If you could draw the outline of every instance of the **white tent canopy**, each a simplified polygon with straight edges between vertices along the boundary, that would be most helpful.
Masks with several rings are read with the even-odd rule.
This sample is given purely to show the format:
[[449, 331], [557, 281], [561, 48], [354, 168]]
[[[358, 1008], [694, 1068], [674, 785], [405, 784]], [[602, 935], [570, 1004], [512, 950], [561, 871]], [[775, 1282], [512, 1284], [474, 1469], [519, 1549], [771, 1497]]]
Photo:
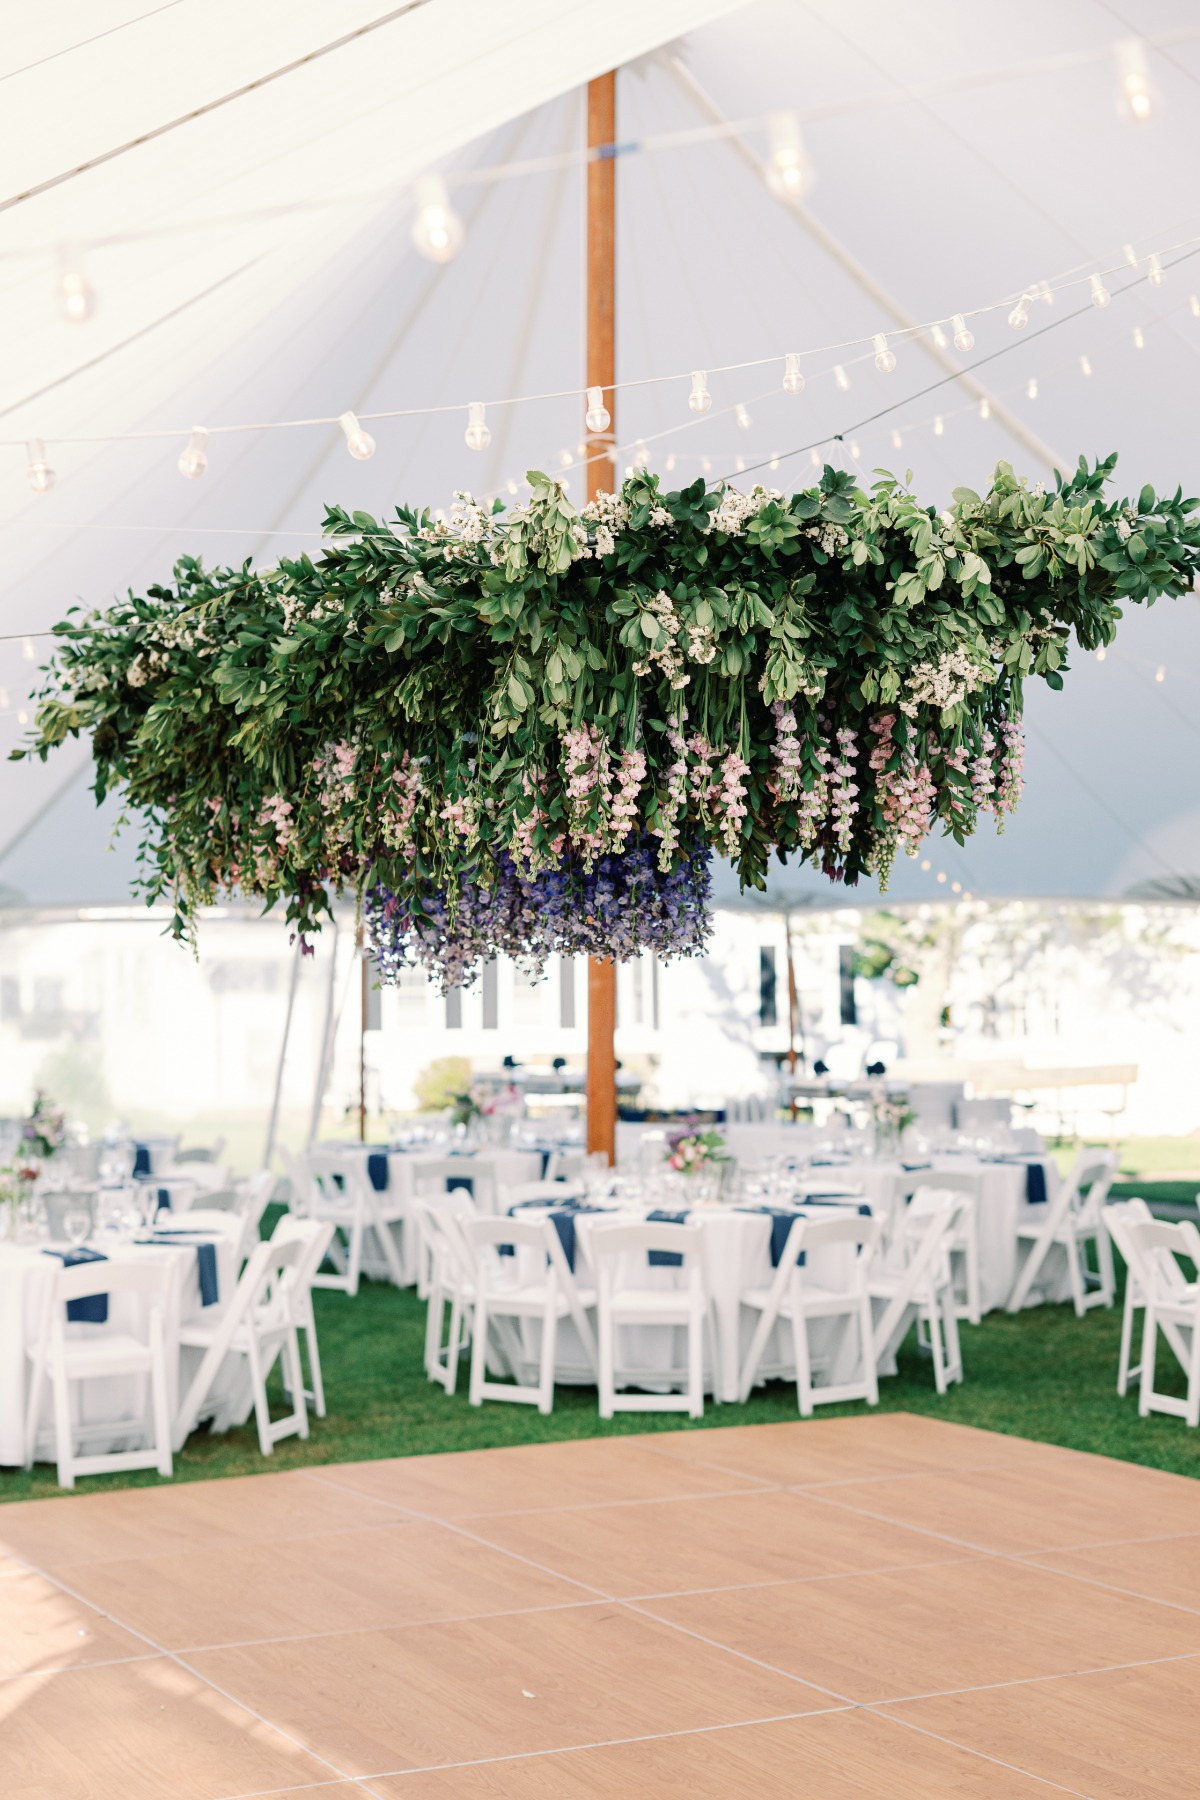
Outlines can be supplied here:
[[[981, 485], [998, 457], [1046, 480], [1056, 459], [1118, 451], [1125, 486], [1200, 487], [1189, 423], [1200, 399], [1200, 326], [1187, 301], [1200, 286], [1199, 223], [1178, 176], [1196, 156], [1200, 23], [1184, 0], [1064, 0], [1054, 9], [1014, 0], [1002, 18], [980, 0], [921, 4], [703, 0], [431, 0], [386, 16], [355, 0], [260, 0], [256, 7], [81, 0], [17, 19], [2, 53], [4, 199], [57, 182], [0, 211], [0, 285], [5, 295], [0, 431], [5, 556], [0, 653], [0, 746], [19, 743], [47, 627], [70, 605], [166, 579], [178, 554], [238, 562], [315, 548], [325, 501], [385, 514], [398, 499], [445, 505], [456, 488], [501, 492], [527, 470], [574, 458], [582, 405], [573, 395], [489, 410], [492, 446], [481, 456], [463, 444], [466, 402], [577, 389], [582, 364], [582, 84], [606, 67], [620, 65], [618, 378], [679, 375], [617, 396], [619, 441], [645, 440], [667, 482], [725, 473], [827, 439], [817, 454], [849, 466], [911, 468], [918, 492], [940, 504], [955, 484]], [[1118, 894], [1200, 876], [1200, 806], [1192, 793], [1200, 655], [1192, 599], [1130, 618], [1104, 663], [1078, 657], [1063, 694], [1030, 693], [1026, 802], [1001, 839], [931, 844], [925, 861], [897, 866], [894, 894]], [[127, 893], [133, 846], [105, 858], [108, 823], [88, 799], [86, 746], [39, 765], [5, 764], [0, 779], [0, 895], [42, 903], [113, 900]], [[975, 387], [950, 381], [931, 338], [893, 338], [900, 366], [881, 375], [861, 347], [812, 357], [803, 395], [781, 392], [782, 356], [981, 307], [1043, 279], [1057, 284], [1056, 301], [1014, 334], [1001, 310], [975, 320]], [[437, 267], [411, 248], [412, 179], [436, 164], [451, 179], [467, 242], [457, 261]], [[802, 210], [781, 205], [760, 179], [770, 114], [796, 112], [817, 181]], [[1156, 99], [1151, 123], [1138, 129], [1118, 117], [1116, 44], [1140, 36]], [[275, 422], [448, 405], [451, 412], [375, 422], [376, 458], [352, 463], [336, 424], [265, 430]], [[185, 482], [175, 467], [191, 424], [265, 427], [212, 437], [204, 479]], [[687, 371], [763, 358], [769, 366], [710, 376], [714, 410], [699, 420], [686, 409]], [[1113, 304], [1075, 318], [1090, 270], [1120, 266], [1128, 242], [1141, 263], [1107, 278]], [[56, 291], [64, 271], [83, 274], [95, 299], [89, 318], [68, 322]], [[48, 496], [25, 484], [26, 441], [37, 437], [58, 475]], [[798, 487], [812, 475], [807, 447], [764, 479]], [[636, 142], [724, 123], [737, 129], [654, 150]], [[787, 878], [787, 890], [845, 899], [808, 874]], [[128, 150], [132, 140], [217, 101], [228, 102]], [[1150, 250], [1169, 266], [1163, 286], [1143, 280]], [[492, 181], [474, 176], [515, 162], [538, 168]]]

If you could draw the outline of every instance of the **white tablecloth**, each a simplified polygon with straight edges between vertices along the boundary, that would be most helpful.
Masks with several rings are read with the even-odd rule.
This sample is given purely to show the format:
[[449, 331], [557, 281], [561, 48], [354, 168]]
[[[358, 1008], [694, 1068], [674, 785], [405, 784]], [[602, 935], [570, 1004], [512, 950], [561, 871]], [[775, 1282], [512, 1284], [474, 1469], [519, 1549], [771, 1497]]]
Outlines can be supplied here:
[[[0, 1466], [20, 1466], [24, 1457], [24, 1423], [31, 1366], [25, 1347], [37, 1342], [52, 1276], [62, 1264], [35, 1245], [27, 1246], [0, 1243]], [[162, 1304], [172, 1416], [178, 1404], [180, 1376], [180, 1322], [202, 1313], [196, 1245], [107, 1243], [102, 1234], [95, 1245], [113, 1264], [130, 1259], [152, 1259], [162, 1264]], [[73, 1385], [74, 1418], [92, 1429], [128, 1416], [142, 1406], [139, 1377], [112, 1377]], [[142, 1329], [134, 1310], [147, 1307], [147, 1296], [129, 1293], [111, 1295], [108, 1326], [77, 1324], [66, 1327], [71, 1334], [85, 1337], [103, 1334], [107, 1328]], [[214, 1239], [220, 1301], [231, 1297], [237, 1280], [235, 1230]], [[100, 1454], [125, 1445], [130, 1433], [117, 1431], [106, 1441], [101, 1428], [89, 1436], [89, 1452]], [[38, 1445], [38, 1459], [52, 1455], [51, 1406], [48, 1390]], [[97, 1263], [97, 1293], [104, 1293], [104, 1263]]]
[[[758, 1315], [742, 1307], [741, 1296], [747, 1289], [768, 1287], [776, 1274], [770, 1259], [771, 1217], [768, 1213], [724, 1207], [698, 1207], [690, 1211], [688, 1222], [701, 1225], [704, 1276], [713, 1307], [717, 1360], [715, 1373], [705, 1352], [706, 1385], [719, 1401], [737, 1402], [740, 1370]], [[618, 1377], [652, 1389], [657, 1375], [684, 1362], [682, 1330], [665, 1324], [617, 1328]], [[575, 1279], [580, 1288], [595, 1287], [589, 1247], [590, 1235], [608, 1223], [630, 1223], [645, 1218], [647, 1210], [622, 1208], [575, 1214], [576, 1250]], [[594, 1382], [573, 1322], [568, 1319], [559, 1322], [556, 1350], [556, 1379], [565, 1382]], [[840, 1246], [814, 1250], [806, 1265], [816, 1283], [836, 1289], [849, 1285], [854, 1255], [852, 1248]], [[789, 1325], [779, 1325], [763, 1359], [763, 1373], [795, 1377]], [[644, 1258], [630, 1258], [628, 1278], [641, 1286], [677, 1286], [680, 1272], [672, 1267], [647, 1267]], [[540, 1328], [536, 1322], [526, 1326], [523, 1335], [531, 1364], [536, 1361]], [[821, 1335], [830, 1328], [814, 1325], [810, 1335], [815, 1357], [821, 1356]], [[822, 1207], [816, 1217], [838, 1216], [840, 1209]]]

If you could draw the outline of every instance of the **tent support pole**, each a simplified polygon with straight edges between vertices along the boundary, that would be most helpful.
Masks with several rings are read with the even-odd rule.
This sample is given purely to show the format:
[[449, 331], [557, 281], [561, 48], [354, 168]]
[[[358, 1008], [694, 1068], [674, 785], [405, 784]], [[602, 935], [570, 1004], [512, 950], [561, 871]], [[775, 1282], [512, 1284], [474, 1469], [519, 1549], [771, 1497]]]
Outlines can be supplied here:
[[[615, 411], [615, 395], [611, 392], [615, 376], [615, 162], [611, 156], [586, 164], [587, 227], [586, 232], [586, 385], [603, 387], [609, 412]], [[588, 1152], [604, 1152], [611, 1166], [615, 1161], [616, 1096], [615, 1024], [616, 972], [612, 959], [588, 958], [588, 1036], [586, 1090], [586, 1139]], [[611, 71], [589, 82], [587, 92], [587, 147], [616, 143], [616, 71]], [[616, 436], [588, 434], [587, 497], [614, 490], [614, 465], [605, 453]]]
[[277, 1132], [285, 1065], [291, 1029], [298, 978], [303, 952], [303, 941], [298, 933], [296, 947], [290, 971], [286, 1010], [267, 1134], [262, 1163], [264, 1169], [270, 1169]]

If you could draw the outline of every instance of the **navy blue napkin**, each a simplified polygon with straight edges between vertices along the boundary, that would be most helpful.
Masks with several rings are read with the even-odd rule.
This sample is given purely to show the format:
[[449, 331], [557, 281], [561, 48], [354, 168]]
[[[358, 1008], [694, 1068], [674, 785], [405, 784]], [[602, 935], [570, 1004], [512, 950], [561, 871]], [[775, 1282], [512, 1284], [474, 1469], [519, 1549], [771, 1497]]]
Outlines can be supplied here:
[[[218, 1303], [220, 1298], [216, 1249], [212, 1241], [205, 1238], [195, 1244], [201, 1300], [204, 1307]], [[200, 1235], [183, 1228], [166, 1230], [153, 1233], [150, 1238], [137, 1240], [141, 1242], [175, 1245]]]
[[[569, 1200], [555, 1203], [551, 1208], [546, 1209], [556, 1229], [569, 1268], [574, 1274], [576, 1263], [576, 1239], [575, 1220], [578, 1213], [593, 1213], [606, 1210], [578, 1200]], [[510, 1217], [525, 1209], [545, 1209], [545, 1202], [541, 1200], [528, 1200], [516, 1203], [508, 1209]], [[513, 1255], [512, 1245], [502, 1245], [499, 1253], [503, 1255]]]
[[1040, 1162], [1030, 1162], [1026, 1169], [1026, 1202], [1031, 1205], [1045, 1204], [1047, 1200], [1047, 1185], [1044, 1165]]
[[[742, 1212], [769, 1216], [771, 1221], [770, 1246], [770, 1258], [772, 1267], [778, 1267], [795, 1219], [805, 1217], [803, 1211], [791, 1209], [778, 1209], [765, 1206], [746, 1206], [736, 1209]], [[802, 1250], [797, 1260], [799, 1266], [804, 1266], [807, 1257]]]
[[150, 1149], [146, 1145], [139, 1143], [134, 1144], [135, 1155], [132, 1173], [134, 1177], [148, 1176], [152, 1173]]
[[550, 1150], [543, 1148], [539, 1152], [541, 1161], [540, 1170], [540, 1179], [545, 1180], [547, 1177], [547, 1173], [552, 1153]]
[[387, 1190], [389, 1183], [389, 1177], [387, 1153], [382, 1151], [373, 1151], [368, 1154], [367, 1167], [369, 1178], [374, 1189], [381, 1192]]
[[[682, 1266], [683, 1257], [681, 1253], [671, 1251], [651, 1250], [648, 1254], [648, 1264], [653, 1267]], [[650, 1212], [645, 1216], [650, 1221], [686, 1224], [690, 1216], [688, 1211], [673, 1212], [659, 1209]]]
[[456, 1189], [465, 1190], [473, 1199], [474, 1195], [474, 1182], [472, 1177], [468, 1176], [451, 1175], [446, 1177], [445, 1187], [448, 1193]]
[[[67, 1318], [69, 1323], [83, 1323], [106, 1324], [108, 1319], [108, 1293], [100, 1293], [95, 1295], [82, 1296], [67, 1303]], [[66, 1268], [109, 1260], [103, 1253], [84, 1247], [67, 1250], [47, 1249], [42, 1253], [59, 1257]]]

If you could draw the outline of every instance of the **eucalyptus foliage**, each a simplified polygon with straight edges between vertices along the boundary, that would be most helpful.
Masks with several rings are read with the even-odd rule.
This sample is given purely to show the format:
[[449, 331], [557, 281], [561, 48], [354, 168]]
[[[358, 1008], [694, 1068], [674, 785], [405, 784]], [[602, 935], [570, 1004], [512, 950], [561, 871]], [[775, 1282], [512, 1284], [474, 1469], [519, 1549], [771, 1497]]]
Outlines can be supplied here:
[[[1041, 490], [1000, 464], [985, 495], [960, 487], [944, 513], [924, 506], [892, 475], [865, 492], [827, 466], [818, 486], [794, 495], [693, 486], [665, 494], [648, 472], [577, 511], [554, 480], [534, 473], [531, 502], [506, 514], [459, 496], [448, 519], [400, 508], [392, 525], [331, 507], [326, 551], [262, 570], [177, 563], [172, 584], [62, 621], [27, 754], [43, 756], [70, 735], [91, 735], [99, 799], [114, 789], [144, 821], [139, 880], [148, 898], [172, 897], [177, 933], [190, 934], [199, 907], [233, 891], [278, 903], [302, 935], [317, 928], [334, 892], [375, 893], [442, 943], [469, 891], [477, 953], [489, 950], [479, 899], [514, 869], [532, 891], [550, 874], [558, 906], [581, 894], [601, 861], [635, 852], [666, 881], [710, 850], [732, 856], [744, 884], [763, 885], [772, 852], [813, 863], [834, 880], [879, 875], [937, 824], [961, 843], [985, 810], [1001, 819], [1019, 794], [1023, 686], [1032, 676], [1061, 687], [1071, 635], [1088, 651], [1111, 642], [1123, 605], [1190, 590], [1200, 551], [1194, 501], [1143, 489], [1136, 501], [1105, 499], [1112, 457]], [[553, 933], [530, 931], [535, 956], [553, 948]], [[641, 947], [634, 931], [613, 945], [620, 956]]]

